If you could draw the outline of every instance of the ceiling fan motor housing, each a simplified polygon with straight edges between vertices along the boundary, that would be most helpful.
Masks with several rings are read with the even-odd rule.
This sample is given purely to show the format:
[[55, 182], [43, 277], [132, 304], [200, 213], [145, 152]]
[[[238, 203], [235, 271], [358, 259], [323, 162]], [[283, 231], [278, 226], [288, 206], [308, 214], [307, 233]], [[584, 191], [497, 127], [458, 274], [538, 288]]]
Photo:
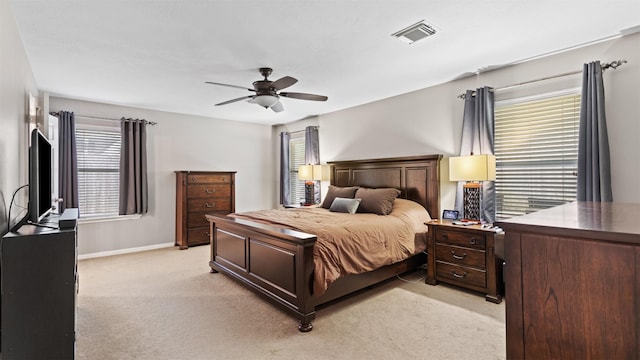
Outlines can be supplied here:
[[270, 95], [277, 96], [276, 93], [276, 89], [275, 89], [271, 86], [273, 82], [269, 80], [259, 80], [254, 82], [253, 81], [253, 86], [256, 91], [257, 95]]

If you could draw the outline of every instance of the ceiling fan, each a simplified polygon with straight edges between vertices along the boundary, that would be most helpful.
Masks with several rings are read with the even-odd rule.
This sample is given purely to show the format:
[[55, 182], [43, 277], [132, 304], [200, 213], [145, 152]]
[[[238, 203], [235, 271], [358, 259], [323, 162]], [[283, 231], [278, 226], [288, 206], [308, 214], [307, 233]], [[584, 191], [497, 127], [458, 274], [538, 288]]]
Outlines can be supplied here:
[[279, 99], [281, 97], [285, 97], [297, 99], [319, 101], [325, 101], [329, 98], [326, 96], [312, 94], [293, 92], [278, 92], [289, 87], [296, 83], [298, 80], [290, 76], [286, 76], [274, 81], [269, 80], [268, 77], [272, 72], [271, 68], [264, 67], [259, 69], [260, 73], [265, 79], [253, 82], [253, 89], [234, 85], [207, 81], [204, 83], [243, 89], [256, 93], [254, 95], [245, 96], [215, 104], [217, 106], [223, 105], [247, 99], [251, 102], [254, 102], [265, 108], [270, 108], [275, 112], [280, 112], [285, 109]]

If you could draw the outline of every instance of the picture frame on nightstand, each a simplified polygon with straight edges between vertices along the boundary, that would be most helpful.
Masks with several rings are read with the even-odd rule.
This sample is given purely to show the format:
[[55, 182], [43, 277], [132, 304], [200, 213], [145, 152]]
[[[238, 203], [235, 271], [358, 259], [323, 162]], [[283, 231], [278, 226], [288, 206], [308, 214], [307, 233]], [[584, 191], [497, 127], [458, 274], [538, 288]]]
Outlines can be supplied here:
[[442, 219], [451, 220], [457, 220], [459, 216], [459, 212], [456, 210], [443, 210]]

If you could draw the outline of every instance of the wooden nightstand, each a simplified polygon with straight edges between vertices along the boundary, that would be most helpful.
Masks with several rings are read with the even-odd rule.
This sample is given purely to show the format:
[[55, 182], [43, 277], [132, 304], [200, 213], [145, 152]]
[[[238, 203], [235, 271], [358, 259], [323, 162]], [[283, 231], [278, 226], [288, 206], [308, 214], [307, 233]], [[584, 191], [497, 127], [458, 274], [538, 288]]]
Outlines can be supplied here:
[[485, 229], [480, 225], [454, 225], [450, 220], [434, 220], [425, 224], [429, 227], [428, 244], [428, 261], [426, 283], [434, 286], [440, 281], [459, 286], [484, 293], [487, 301], [498, 303], [502, 302], [502, 263], [504, 244], [504, 234], [489, 229]]

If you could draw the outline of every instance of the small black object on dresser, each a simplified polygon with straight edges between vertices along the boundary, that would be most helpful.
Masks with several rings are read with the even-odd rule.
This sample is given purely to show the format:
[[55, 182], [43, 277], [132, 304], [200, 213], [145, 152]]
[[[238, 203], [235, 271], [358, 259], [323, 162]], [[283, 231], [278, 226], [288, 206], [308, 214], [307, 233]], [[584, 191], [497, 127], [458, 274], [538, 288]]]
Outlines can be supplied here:
[[39, 225], [26, 224], [18, 227], [3, 236], [0, 248], [1, 266], [1, 351], [3, 360], [14, 359], [75, 359], [76, 298], [77, 294], [77, 237], [76, 226], [65, 229], [59, 229], [59, 221], [63, 218], [67, 220], [66, 227], [71, 223], [75, 224], [78, 216], [78, 209], [66, 209], [63, 215], [50, 215], [42, 220]]

